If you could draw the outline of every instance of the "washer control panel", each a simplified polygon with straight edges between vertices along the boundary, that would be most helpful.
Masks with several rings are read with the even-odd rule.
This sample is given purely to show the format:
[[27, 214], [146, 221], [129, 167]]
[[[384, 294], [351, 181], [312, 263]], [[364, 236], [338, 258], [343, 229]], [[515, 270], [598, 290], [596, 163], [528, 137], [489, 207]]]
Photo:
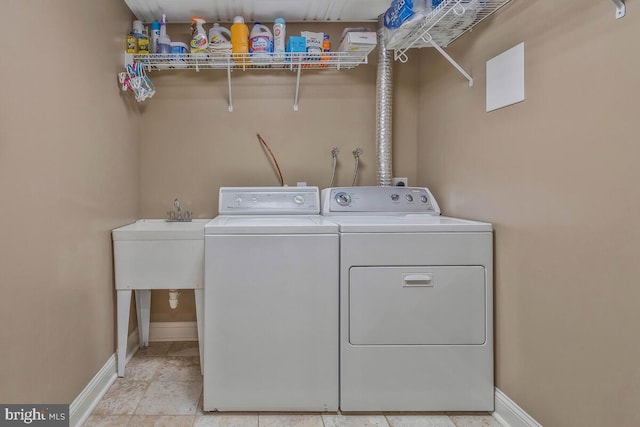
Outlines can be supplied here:
[[219, 215], [263, 215], [267, 214], [280, 215], [294, 215], [298, 214], [311, 215], [319, 215], [319, 187], [221, 187], [219, 191]]
[[440, 215], [440, 209], [432, 194], [427, 188], [419, 187], [343, 187], [329, 188], [322, 191], [322, 215], [342, 215], [347, 213], [370, 214], [401, 214], [418, 213], [436, 215]]

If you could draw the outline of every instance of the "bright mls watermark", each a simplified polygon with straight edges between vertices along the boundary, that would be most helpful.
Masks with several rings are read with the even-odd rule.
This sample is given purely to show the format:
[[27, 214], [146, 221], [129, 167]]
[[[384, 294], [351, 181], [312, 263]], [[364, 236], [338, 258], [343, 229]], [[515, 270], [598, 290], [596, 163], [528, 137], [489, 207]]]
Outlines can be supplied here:
[[0, 404], [0, 427], [11, 426], [27, 426], [50, 427], [69, 427], [69, 404], [14, 404], [6, 405]]

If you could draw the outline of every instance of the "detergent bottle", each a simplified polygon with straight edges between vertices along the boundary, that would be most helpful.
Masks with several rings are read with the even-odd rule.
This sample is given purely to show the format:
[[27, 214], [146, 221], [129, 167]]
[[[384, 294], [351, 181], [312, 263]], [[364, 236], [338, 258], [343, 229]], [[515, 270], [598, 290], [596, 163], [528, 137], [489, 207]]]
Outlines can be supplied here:
[[135, 20], [133, 24], [131, 32], [127, 35], [126, 49], [127, 53], [131, 53], [135, 54], [138, 53], [138, 39], [142, 36], [143, 30], [143, 26], [141, 21]]
[[271, 62], [273, 50], [273, 36], [269, 28], [259, 22], [256, 22], [251, 32], [249, 43], [249, 50], [252, 63], [264, 63]]
[[209, 31], [209, 44], [210, 48], [214, 48], [227, 49], [231, 47], [231, 34], [230, 30], [226, 28], [221, 26], [216, 22]]
[[204, 29], [203, 25], [206, 21], [201, 17], [195, 15], [192, 19], [192, 36], [190, 46], [191, 53], [203, 53], [207, 50], [209, 43], [206, 31]]
[[233, 25], [231, 27], [231, 39], [233, 56], [235, 63], [246, 64], [249, 51], [249, 32], [242, 16], [236, 16], [233, 21]]

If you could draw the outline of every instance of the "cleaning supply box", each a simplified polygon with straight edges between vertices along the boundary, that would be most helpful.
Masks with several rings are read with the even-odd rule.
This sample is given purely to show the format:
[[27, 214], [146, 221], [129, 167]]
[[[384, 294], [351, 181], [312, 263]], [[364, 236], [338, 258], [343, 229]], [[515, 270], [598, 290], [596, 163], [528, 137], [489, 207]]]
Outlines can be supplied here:
[[304, 59], [306, 52], [306, 37], [298, 36], [291, 36], [288, 41], [286, 50], [289, 54], [289, 58], [299, 60]]
[[349, 32], [345, 34], [338, 50], [340, 52], [348, 52], [362, 54], [363, 57], [367, 55], [377, 46], [377, 34], [374, 32]]

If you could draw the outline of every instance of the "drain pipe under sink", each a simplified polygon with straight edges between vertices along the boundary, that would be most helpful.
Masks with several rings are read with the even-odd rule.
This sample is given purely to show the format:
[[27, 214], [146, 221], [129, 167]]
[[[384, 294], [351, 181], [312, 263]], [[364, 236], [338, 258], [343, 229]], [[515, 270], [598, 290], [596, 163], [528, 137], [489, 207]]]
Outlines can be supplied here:
[[178, 299], [180, 295], [179, 291], [175, 289], [170, 289], [169, 292], [169, 304], [171, 309], [176, 309], [178, 306]]

